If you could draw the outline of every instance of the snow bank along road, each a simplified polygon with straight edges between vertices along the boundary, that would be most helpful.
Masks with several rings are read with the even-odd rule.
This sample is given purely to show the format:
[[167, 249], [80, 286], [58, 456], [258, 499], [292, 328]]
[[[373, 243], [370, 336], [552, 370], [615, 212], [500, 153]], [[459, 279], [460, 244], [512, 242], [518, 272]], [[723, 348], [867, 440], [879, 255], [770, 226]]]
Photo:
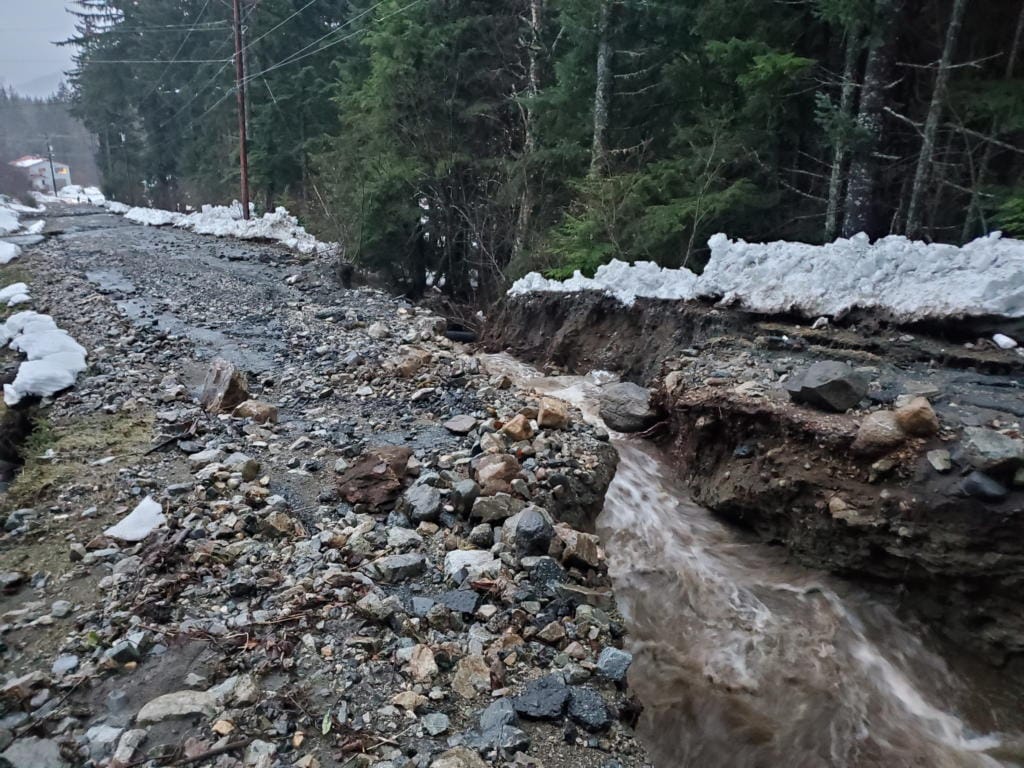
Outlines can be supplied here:
[[844, 315], [856, 308], [879, 311], [903, 322], [964, 316], [1024, 317], [1024, 241], [1003, 238], [997, 233], [960, 247], [911, 241], [901, 236], [886, 237], [872, 244], [863, 234], [822, 246], [788, 242], [752, 244], [720, 234], [710, 238], [711, 259], [700, 277], [687, 269], [666, 269], [650, 262], [624, 263], [617, 260], [599, 268], [593, 279], [577, 274], [566, 282], [551, 281], [534, 272], [515, 283], [508, 293], [601, 291], [630, 306], [637, 297], [676, 300], [712, 298], [726, 305], [766, 314], [797, 313], [809, 317]]

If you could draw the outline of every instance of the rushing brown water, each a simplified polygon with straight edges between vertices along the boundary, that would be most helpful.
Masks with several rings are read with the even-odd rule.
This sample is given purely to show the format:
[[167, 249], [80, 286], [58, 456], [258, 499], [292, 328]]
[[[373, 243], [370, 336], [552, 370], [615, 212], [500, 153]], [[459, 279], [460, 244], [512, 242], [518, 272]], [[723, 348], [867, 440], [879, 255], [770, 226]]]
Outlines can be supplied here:
[[[658, 768], [903, 768], [949, 768], [1024, 765], [1021, 734], [1007, 725], [1020, 723], [1020, 702], [1013, 696], [989, 696], [975, 676], [953, 669], [921, 628], [904, 623], [884, 602], [844, 581], [786, 563], [784, 550], [752, 541], [692, 502], [667, 463], [643, 444], [618, 439], [620, 464], [598, 522], [620, 611], [626, 621], [635, 658], [629, 679], [645, 708], [640, 732]], [[595, 395], [608, 376], [537, 378], [537, 372], [500, 355], [485, 361], [488, 367], [511, 375], [527, 387], [575, 402], [590, 420], [596, 419]]]

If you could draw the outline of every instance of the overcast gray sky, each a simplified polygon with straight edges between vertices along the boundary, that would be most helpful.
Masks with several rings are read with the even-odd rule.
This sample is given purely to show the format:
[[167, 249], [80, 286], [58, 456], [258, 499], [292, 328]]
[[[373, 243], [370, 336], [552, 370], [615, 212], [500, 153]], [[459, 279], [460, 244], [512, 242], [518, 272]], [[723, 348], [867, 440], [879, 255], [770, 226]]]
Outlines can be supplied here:
[[74, 31], [74, 18], [65, 11], [65, 0], [0, 0], [0, 83], [13, 86], [21, 94], [40, 97], [52, 94], [64, 76], [64, 72], [71, 68], [73, 49], [68, 47], [57, 47], [53, 42], [70, 37]]

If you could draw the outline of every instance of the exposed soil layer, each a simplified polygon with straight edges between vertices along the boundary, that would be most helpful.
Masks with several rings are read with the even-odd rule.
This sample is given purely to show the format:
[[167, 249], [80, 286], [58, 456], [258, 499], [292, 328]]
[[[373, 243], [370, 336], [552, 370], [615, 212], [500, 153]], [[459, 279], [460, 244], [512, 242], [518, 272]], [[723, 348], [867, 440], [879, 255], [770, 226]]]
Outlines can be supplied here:
[[[962, 483], [972, 468], [960, 457], [965, 428], [985, 427], [1019, 438], [1024, 406], [1024, 357], [980, 339], [965, 343], [872, 324], [817, 329], [698, 304], [643, 300], [628, 308], [601, 294], [541, 295], [509, 299], [492, 321], [485, 343], [493, 350], [508, 349], [523, 359], [577, 373], [600, 367], [653, 387], [666, 419], [654, 432], [675, 457], [695, 499], [711, 511], [757, 533], [765, 541], [785, 545], [793, 558], [803, 564], [875, 582], [917, 615], [938, 626], [956, 642], [998, 664], [1024, 651], [1024, 491], [1012, 471], [999, 477], [1007, 492], [1003, 499], [984, 499], [965, 494]], [[830, 414], [792, 403], [781, 384], [822, 359], [846, 361], [872, 378], [867, 400], [846, 414]], [[931, 438], [910, 438], [888, 454], [858, 455], [850, 450], [864, 416], [918, 394], [929, 397], [942, 428]], [[951, 471], [938, 472], [926, 457], [933, 450], [950, 451]]]

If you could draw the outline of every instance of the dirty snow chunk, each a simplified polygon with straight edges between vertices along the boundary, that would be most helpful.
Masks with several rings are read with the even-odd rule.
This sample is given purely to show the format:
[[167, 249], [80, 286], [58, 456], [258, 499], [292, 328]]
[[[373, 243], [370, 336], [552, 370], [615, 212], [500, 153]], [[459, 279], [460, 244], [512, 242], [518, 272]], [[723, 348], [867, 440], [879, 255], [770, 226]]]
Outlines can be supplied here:
[[131, 209], [131, 207], [123, 203], [112, 201], [107, 201], [104, 206], [112, 213], [120, 215], [127, 214]]
[[104, 534], [109, 537], [129, 542], [141, 541], [151, 534], [156, 528], [166, 523], [166, 518], [162, 510], [162, 506], [148, 495], [130, 514], [115, 525], [105, 530]]
[[184, 218], [184, 215], [179, 213], [157, 209], [136, 207], [130, 209], [124, 214], [126, 219], [133, 222], [147, 226], [176, 226], [180, 224]]
[[0, 242], [0, 264], [7, 264], [16, 258], [20, 256], [20, 248], [12, 243]]

